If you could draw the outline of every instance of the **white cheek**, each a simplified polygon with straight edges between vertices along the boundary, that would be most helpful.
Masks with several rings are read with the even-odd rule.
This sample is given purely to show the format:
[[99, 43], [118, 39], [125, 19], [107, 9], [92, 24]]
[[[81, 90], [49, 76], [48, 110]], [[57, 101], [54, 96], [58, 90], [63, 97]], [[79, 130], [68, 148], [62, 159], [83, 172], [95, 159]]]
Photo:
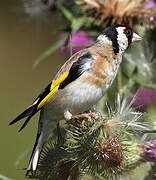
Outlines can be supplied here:
[[124, 27], [118, 27], [117, 29], [118, 33], [118, 37], [117, 38], [119, 46], [119, 50], [120, 52], [118, 53], [123, 54], [124, 53], [128, 46], [128, 40], [126, 36], [123, 32], [124, 31]]
[[[128, 42], [126, 38], [125, 39], [125, 40], [122, 39], [121, 41], [121, 37], [118, 37], [118, 41], [120, 45], [119, 49], [122, 54], [125, 50], [126, 50], [128, 46]], [[123, 41], [122, 42], [122, 40], [123, 40]]]

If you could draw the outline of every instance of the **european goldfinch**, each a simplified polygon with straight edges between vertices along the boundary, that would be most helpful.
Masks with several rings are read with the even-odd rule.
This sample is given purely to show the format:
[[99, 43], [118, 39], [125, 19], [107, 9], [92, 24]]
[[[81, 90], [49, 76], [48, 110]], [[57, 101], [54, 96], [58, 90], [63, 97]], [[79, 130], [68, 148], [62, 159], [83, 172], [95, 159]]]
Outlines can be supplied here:
[[27, 117], [26, 121], [24, 123], [19, 131], [21, 131], [27, 124], [32, 117], [40, 110], [40, 117], [38, 125], [38, 130], [36, 140], [26, 172], [26, 177], [30, 171], [33, 175], [36, 171], [41, 150], [49, 135], [53, 130], [58, 122], [62, 119], [70, 120], [70, 119], [82, 117], [83, 118], [89, 118], [95, 115], [94, 113], [84, 114], [77, 115], [80, 113], [82, 113], [87, 110], [99, 101], [104, 95], [112, 83], [115, 78], [122, 60], [122, 55], [130, 45], [132, 42], [139, 41], [142, 39], [140, 36], [133, 32], [131, 28], [121, 25], [114, 25], [105, 29], [97, 38], [95, 44], [88, 48], [82, 50], [73, 55], [61, 68], [58, 72], [55, 77], [52, 81], [27, 109], [13, 120], [10, 124], [11, 125], [24, 118]]

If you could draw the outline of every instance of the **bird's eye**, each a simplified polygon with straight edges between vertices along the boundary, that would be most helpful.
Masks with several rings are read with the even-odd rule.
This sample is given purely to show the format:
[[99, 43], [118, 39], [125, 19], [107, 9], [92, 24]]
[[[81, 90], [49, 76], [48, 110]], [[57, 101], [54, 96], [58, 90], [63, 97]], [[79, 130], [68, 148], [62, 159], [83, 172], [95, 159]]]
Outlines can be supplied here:
[[126, 36], [128, 37], [132, 36], [132, 31], [130, 29], [126, 29], [125, 32]]

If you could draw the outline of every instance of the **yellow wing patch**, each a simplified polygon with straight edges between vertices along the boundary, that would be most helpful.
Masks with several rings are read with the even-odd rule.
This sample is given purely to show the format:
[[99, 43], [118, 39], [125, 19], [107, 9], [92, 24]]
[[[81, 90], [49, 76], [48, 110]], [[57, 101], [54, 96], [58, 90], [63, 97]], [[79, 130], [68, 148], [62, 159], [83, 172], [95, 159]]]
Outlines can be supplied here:
[[50, 88], [51, 92], [56, 86], [60, 85], [60, 83], [62, 83], [67, 77], [69, 73], [70, 72], [67, 72], [65, 73], [59, 77], [59, 78], [54, 81], [53, 82], [51, 86], [51, 90]]
[[37, 108], [38, 109], [40, 109], [45, 103], [49, 98], [50, 100], [50, 96], [51, 98], [57, 91], [59, 87], [59, 85], [57, 85], [44, 99], [40, 102]]
[[48, 95], [47, 93], [47, 95], [39, 104], [37, 108], [38, 109], [39, 109], [45, 104], [47, 100], [51, 98], [58, 90], [59, 86], [67, 77], [69, 73], [70, 72], [67, 72], [65, 73], [58, 78], [59, 79], [54, 80], [50, 88], [50, 91]]

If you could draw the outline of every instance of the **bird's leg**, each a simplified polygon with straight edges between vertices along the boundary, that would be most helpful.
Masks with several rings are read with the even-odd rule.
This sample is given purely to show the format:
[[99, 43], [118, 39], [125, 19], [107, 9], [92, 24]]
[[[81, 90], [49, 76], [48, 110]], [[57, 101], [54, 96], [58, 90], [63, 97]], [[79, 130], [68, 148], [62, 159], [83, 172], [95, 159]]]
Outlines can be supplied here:
[[66, 119], [68, 124], [76, 127], [81, 128], [80, 126], [79, 126], [75, 123], [70, 120], [74, 119], [71, 117], [73, 116], [69, 111], [65, 111], [64, 114], [65, 119]]
[[83, 119], [82, 124], [82, 125], [85, 124], [86, 121], [91, 122], [92, 119], [90, 118], [98, 119], [98, 115], [96, 113], [92, 112], [93, 113], [85, 113], [77, 115], [72, 115], [72, 119], [78, 119], [82, 118]]
[[73, 115], [68, 111], [67, 110], [64, 114], [64, 117], [68, 120], [74, 119], [78, 119], [82, 118], [85, 120], [82, 121], [82, 125], [83, 124], [87, 121], [91, 122], [91, 118], [98, 119], [98, 115], [94, 112], [90, 113], [85, 113], [77, 115]]
[[72, 115], [69, 110], [67, 110], [64, 112], [64, 116], [67, 121], [72, 119]]

